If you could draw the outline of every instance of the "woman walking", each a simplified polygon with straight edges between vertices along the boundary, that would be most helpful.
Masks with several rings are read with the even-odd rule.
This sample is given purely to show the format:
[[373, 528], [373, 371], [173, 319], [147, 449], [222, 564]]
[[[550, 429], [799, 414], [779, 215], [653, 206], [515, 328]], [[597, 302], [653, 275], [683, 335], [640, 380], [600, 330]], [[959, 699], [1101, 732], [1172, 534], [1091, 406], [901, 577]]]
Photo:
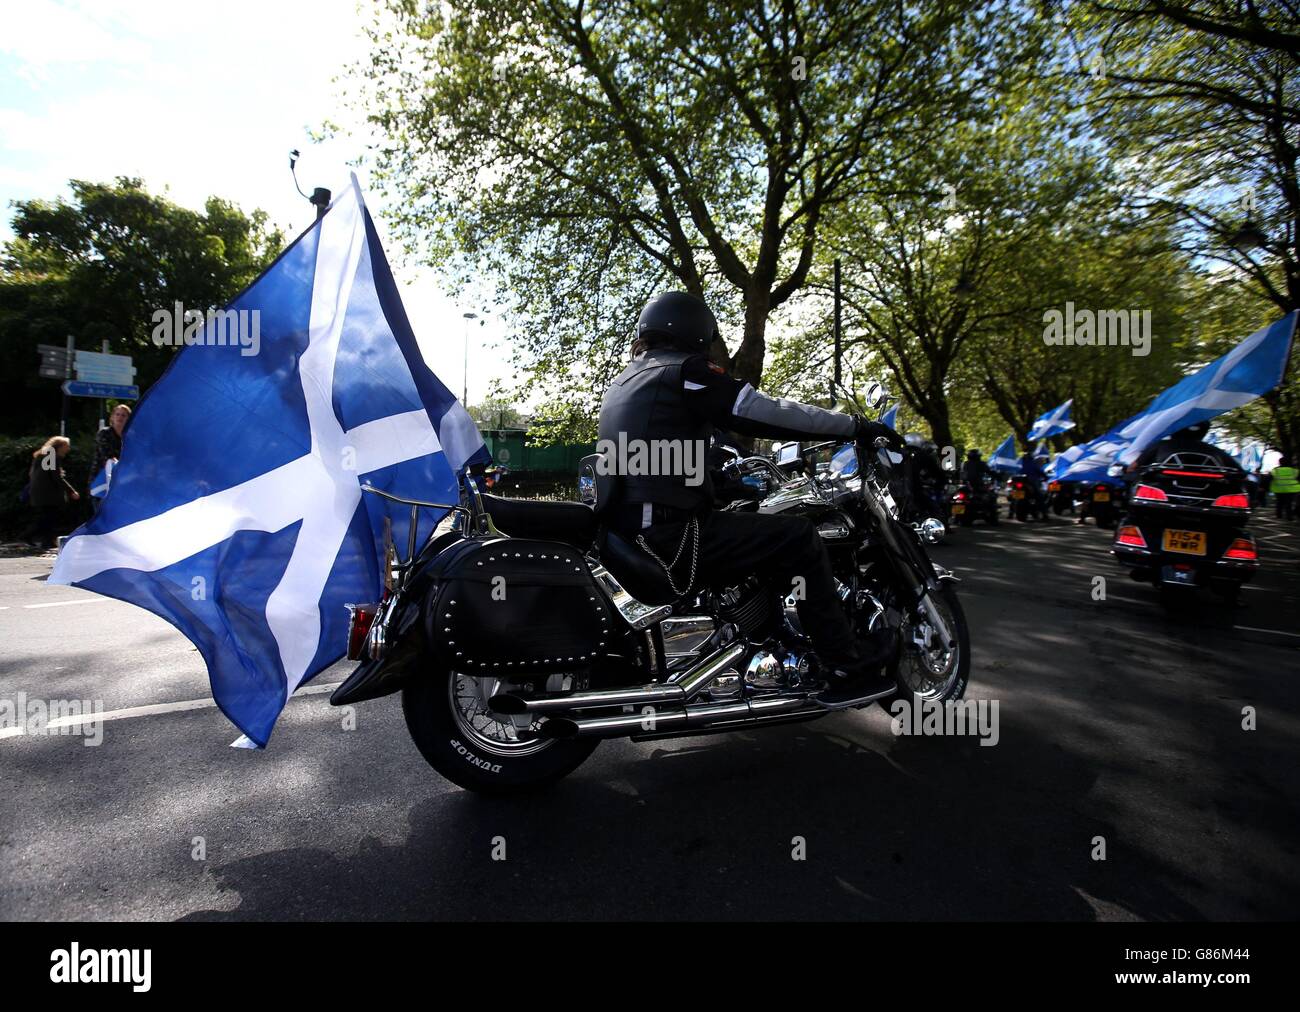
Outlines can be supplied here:
[[67, 480], [62, 464], [71, 447], [70, 440], [62, 436], [52, 436], [34, 453], [29, 472], [29, 489], [30, 503], [35, 513], [35, 521], [28, 533], [35, 532], [37, 539], [34, 543], [47, 550], [55, 546], [59, 514], [69, 498], [74, 502], [80, 499], [79, 493]]

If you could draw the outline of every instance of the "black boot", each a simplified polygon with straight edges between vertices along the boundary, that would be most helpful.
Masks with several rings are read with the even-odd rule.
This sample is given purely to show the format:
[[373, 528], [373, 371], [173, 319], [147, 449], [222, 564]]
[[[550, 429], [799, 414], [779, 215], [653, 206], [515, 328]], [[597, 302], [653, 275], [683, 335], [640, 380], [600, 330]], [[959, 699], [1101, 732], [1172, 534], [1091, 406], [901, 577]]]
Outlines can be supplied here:
[[828, 666], [824, 675], [827, 687], [815, 695], [815, 701], [829, 708], [838, 708], [854, 703], [882, 697], [896, 691], [897, 687], [894, 681], [887, 673], [887, 668], [896, 653], [898, 642], [897, 630], [886, 627], [859, 641], [852, 657]]

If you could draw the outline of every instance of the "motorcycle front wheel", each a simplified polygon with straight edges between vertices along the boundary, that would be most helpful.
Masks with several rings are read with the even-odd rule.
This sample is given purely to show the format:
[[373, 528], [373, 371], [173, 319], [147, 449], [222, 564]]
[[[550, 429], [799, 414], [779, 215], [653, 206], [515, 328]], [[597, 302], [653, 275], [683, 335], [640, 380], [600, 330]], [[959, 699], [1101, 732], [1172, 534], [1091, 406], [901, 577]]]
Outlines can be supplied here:
[[968, 685], [971, 665], [969, 628], [955, 590], [950, 583], [943, 583], [935, 600], [938, 609], [954, 634], [956, 646], [950, 649], [940, 641], [923, 614], [904, 611], [899, 629], [900, 649], [888, 672], [898, 687], [897, 693], [880, 702], [887, 709], [894, 700], [943, 702], [963, 698]]
[[568, 775], [589, 757], [599, 743], [599, 738], [556, 740], [541, 736], [539, 718], [513, 717], [496, 713], [487, 706], [491, 696], [516, 688], [511, 684], [496, 678], [437, 672], [408, 683], [402, 693], [402, 706], [409, 733], [425, 760], [444, 778], [468, 790], [491, 795], [516, 794], [543, 788]]

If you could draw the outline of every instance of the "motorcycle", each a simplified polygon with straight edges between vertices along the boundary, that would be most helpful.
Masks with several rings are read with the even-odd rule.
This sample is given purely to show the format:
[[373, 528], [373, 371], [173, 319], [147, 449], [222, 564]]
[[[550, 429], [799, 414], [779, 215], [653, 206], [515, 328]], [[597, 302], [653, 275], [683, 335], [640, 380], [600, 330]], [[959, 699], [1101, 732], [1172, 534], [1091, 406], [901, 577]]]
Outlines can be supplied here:
[[1172, 611], [1182, 605], [1187, 595], [1197, 587], [1209, 587], [1230, 603], [1235, 603], [1242, 585], [1252, 579], [1260, 566], [1255, 539], [1245, 528], [1250, 515], [1250, 499], [1243, 473], [1232, 468], [1167, 462], [1144, 467], [1135, 485], [1127, 512], [1115, 533], [1111, 550], [1119, 563], [1129, 568], [1134, 579], [1152, 583], [1160, 590], [1162, 603]]
[[1048, 500], [1051, 510], [1057, 517], [1067, 512], [1073, 516], [1076, 512], [1073, 483], [1059, 480], [1051, 480], [1048, 486]]
[[[805, 517], [815, 525], [829, 552], [842, 605], [859, 635], [868, 635], [884, 623], [897, 630], [900, 647], [886, 668], [893, 683], [884, 691], [840, 704], [821, 703], [818, 661], [785, 592], [754, 577], [731, 586], [713, 586], [704, 572], [681, 588], [657, 560], [599, 522], [601, 486], [593, 456], [585, 459], [579, 489], [596, 503], [497, 499], [466, 481], [458, 503], [433, 503], [401, 497], [366, 486], [366, 491], [411, 507], [412, 525], [404, 561], [391, 551], [392, 588], [378, 604], [352, 606], [348, 656], [362, 663], [331, 697], [333, 705], [347, 705], [400, 691], [407, 728], [426, 761], [445, 778], [467, 789], [496, 795], [539, 788], [574, 771], [606, 737], [643, 741], [711, 734], [817, 719], [835, 710], [889, 704], [896, 699], [940, 702], [962, 698], [970, 676], [970, 637], [951, 573], [930, 561], [923, 543], [900, 518], [889, 485], [891, 459], [884, 447], [839, 446], [828, 469], [790, 478], [768, 461], [777, 488], [758, 505], [759, 510]], [[417, 549], [415, 518], [424, 507], [451, 512]]]
[[1008, 482], [1009, 513], [1018, 521], [1023, 522], [1032, 517], [1038, 519], [1048, 519], [1040, 484], [1033, 479], [1022, 475], [1015, 475]]
[[960, 526], [971, 527], [976, 519], [983, 519], [990, 527], [999, 524], [999, 510], [996, 487], [991, 480], [984, 480], [978, 489], [967, 482], [962, 482], [952, 494], [950, 501], [950, 515]]
[[1082, 523], [1091, 515], [1099, 528], [1112, 529], [1124, 501], [1124, 489], [1122, 484], [1109, 481], [1097, 481], [1077, 483], [1075, 504], [1080, 510], [1079, 522]]

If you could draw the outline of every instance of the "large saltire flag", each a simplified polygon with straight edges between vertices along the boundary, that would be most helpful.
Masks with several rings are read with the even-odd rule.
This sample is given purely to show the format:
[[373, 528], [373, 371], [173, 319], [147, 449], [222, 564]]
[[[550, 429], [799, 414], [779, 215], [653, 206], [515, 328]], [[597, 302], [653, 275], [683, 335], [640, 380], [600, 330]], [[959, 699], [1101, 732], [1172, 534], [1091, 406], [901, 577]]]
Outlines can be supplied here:
[[1283, 379], [1300, 309], [1247, 337], [1235, 348], [1160, 394], [1143, 413], [1132, 420], [1118, 433], [1129, 442], [1119, 455], [1120, 463], [1132, 464], [1147, 447], [1166, 436], [1187, 426], [1210, 419], [1241, 406], [1276, 387]]
[[1062, 404], [1046, 412], [1035, 420], [1028, 433], [1028, 441], [1032, 442], [1045, 439], [1051, 436], [1065, 432], [1075, 427], [1075, 423], [1070, 417], [1073, 400], [1072, 398]]
[[897, 422], [897, 417], [899, 405], [895, 404], [888, 409], [883, 415], [881, 419], [882, 423], [892, 428], [896, 428]]
[[987, 463], [990, 468], [997, 471], [1020, 472], [1020, 461], [1015, 449], [1015, 437], [1012, 433], [994, 450]]
[[[209, 320], [201, 341], [183, 348], [137, 408], [104, 505], [64, 546], [50, 579], [137, 604], [169, 621], [197, 646], [207, 664], [215, 702], [252, 744], [265, 747], [277, 716], [294, 690], [345, 654], [348, 602], [376, 600], [381, 592], [386, 519], [399, 546], [405, 544], [410, 511], [360, 490], [363, 483], [412, 498], [455, 502], [458, 472], [468, 463], [489, 459], [481, 437], [466, 411], [425, 365], [355, 177], [321, 219], [293, 243], [228, 309], [260, 313], [260, 345], [217, 342], [219, 321]], [[440, 518], [423, 513], [420, 536]]]
[[1061, 480], [1090, 482], [1107, 481], [1118, 484], [1122, 479], [1109, 473], [1111, 467], [1115, 466], [1117, 455], [1129, 444], [1119, 433], [1135, 419], [1130, 418], [1124, 421], [1107, 432], [1086, 443], [1063, 452], [1058, 458], [1057, 466], [1054, 470], [1053, 477]]

